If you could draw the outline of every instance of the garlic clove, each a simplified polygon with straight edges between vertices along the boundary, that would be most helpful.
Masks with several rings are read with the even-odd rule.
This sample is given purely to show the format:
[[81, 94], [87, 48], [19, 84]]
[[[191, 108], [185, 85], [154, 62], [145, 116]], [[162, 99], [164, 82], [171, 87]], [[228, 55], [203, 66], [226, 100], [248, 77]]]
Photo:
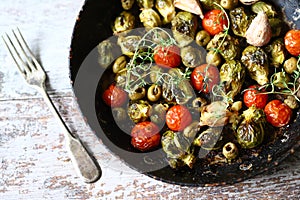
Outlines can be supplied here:
[[180, 9], [194, 14], [199, 15], [202, 20], [204, 17], [204, 15], [199, 2], [198, 0], [174, 0], [174, 6]]

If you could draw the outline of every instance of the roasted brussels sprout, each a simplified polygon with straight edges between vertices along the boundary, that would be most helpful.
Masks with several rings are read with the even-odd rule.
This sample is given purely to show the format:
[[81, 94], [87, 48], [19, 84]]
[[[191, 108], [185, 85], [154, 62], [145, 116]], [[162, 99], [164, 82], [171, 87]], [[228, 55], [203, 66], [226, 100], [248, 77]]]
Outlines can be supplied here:
[[285, 61], [283, 66], [285, 71], [289, 74], [292, 74], [296, 69], [297, 71], [297, 59], [294, 57], [293, 57], [289, 58], [289, 59]]
[[186, 127], [183, 131], [183, 135], [187, 138], [189, 138], [190, 141], [193, 141], [195, 137], [200, 130], [199, 122], [197, 121], [193, 121], [191, 124]]
[[196, 42], [199, 46], [203, 46], [203, 47], [207, 45], [209, 42], [211, 38], [209, 33], [208, 32], [204, 30], [200, 30], [196, 35], [195, 42], [196, 40]]
[[172, 92], [175, 98], [176, 102], [176, 103], [180, 104], [184, 104], [188, 102], [190, 99], [195, 98], [195, 94], [193, 89], [189, 81], [187, 80], [180, 80], [177, 85], [176, 84]]
[[154, 0], [136, 0], [137, 4], [140, 8], [152, 8], [154, 5]]
[[295, 109], [299, 107], [299, 106], [298, 102], [294, 96], [289, 95], [289, 96], [286, 97], [284, 101], [284, 103], [290, 107], [291, 109]]
[[259, 14], [257, 13], [262, 12], [266, 13], [266, 15], [270, 18], [274, 17], [278, 14], [277, 13], [273, 6], [269, 4], [262, 1], [259, 1], [254, 4], [252, 4], [251, 9], [254, 13]]
[[287, 83], [289, 82], [289, 79], [290, 81], [288, 74], [283, 71], [279, 72], [277, 72], [273, 74], [271, 78], [272, 78], [272, 83], [277, 87], [281, 89], [287, 88], [289, 87]]
[[192, 145], [192, 143], [189, 138], [185, 137], [182, 132], [176, 132], [169, 130], [163, 134], [163, 135], [161, 139], [162, 147], [164, 152], [166, 153], [169, 160], [169, 165], [173, 168], [177, 168], [186, 165], [192, 168], [196, 160], [196, 158], [193, 154], [194, 150], [194, 148]]
[[114, 34], [117, 34], [123, 32], [128, 31], [134, 28], [135, 24], [135, 19], [134, 15], [127, 11], [124, 11], [115, 19], [114, 24], [112, 29], [113, 29]]
[[142, 10], [139, 16], [141, 22], [143, 23], [144, 27], [149, 28], [157, 27], [161, 25], [162, 23], [160, 17], [156, 11], [150, 8], [147, 8]]
[[242, 54], [241, 61], [248, 70], [251, 78], [255, 80], [258, 84], [263, 85], [267, 83], [268, 81], [269, 68], [268, 63], [267, 54], [259, 47], [251, 46], [247, 46], [244, 50]]
[[221, 6], [226, 9], [230, 10], [236, 7], [237, 6], [239, 1], [237, 0], [221, 0], [220, 3]]
[[145, 121], [149, 118], [150, 115], [151, 105], [146, 101], [141, 100], [137, 102], [130, 105], [128, 109], [128, 114], [131, 120], [135, 123], [136, 123], [140, 122]]
[[216, 67], [220, 65], [222, 61], [221, 55], [218, 52], [211, 50], [207, 53], [206, 58], [206, 63], [216, 66]]
[[165, 24], [170, 23], [175, 16], [176, 14], [174, 5], [172, 0], [156, 0], [155, 5], [155, 6], [158, 11], [163, 17], [163, 23]]
[[223, 144], [222, 135], [223, 127], [211, 127], [206, 130], [200, 133], [200, 134], [193, 142], [193, 143], [195, 146], [199, 146], [204, 149], [207, 150], [216, 150], [221, 148]]
[[270, 57], [270, 65], [278, 68], [279, 67], [282, 65], [286, 58], [285, 46], [282, 40], [283, 39], [278, 39], [274, 41], [271, 44], [266, 47], [266, 52], [269, 53]]
[[269, 18], [269, 23], [271, 27], [272, 37], [276, 37], [280, 36], [283, 26], [283, 21], [281, 19], [277, 18]]
[[[208, 44], [206, 48], [209, 50], [211, 50], [218, 49], [220, 53], [225, 60], [232, 60], [236, 58], [240, 53], [239, 43], [238, 39], [235, 38], [222, 32], [213, 37]], [[225, 40], [224, 38], [225, 36]]]
[[133, 56], [137, 47], [138, 43], [141, 39], [141, 37], [140, 36], [130, 35], [130, 36], [123, 37], [125, 36], [119, 36], [117, 42], [117, 43], [121, 48], [121, 50], [123, 54], [128, 56], [131, 57]]
[[112, 62], [114, 60], [114, 56], [113, 51], [115, 47], [115, 45], [108, 40], [105, 40], [101, 42], [97, 45], [98, 55], [99, 53], [98, 61], [99, 65], [104, 68], [108, 67]]
[[234, 159], [238, 156], [238, 150], [237, 146], [233, 143], [231, 142], [226, 143], [223, 147], [222, 152], [223, 154], [229, 162]]
[[228, 109], [227, 110], [228, 105], [225, 102], [221, 101], [215, 101], [203, 107], [200, 118], [200, 125], [203, 126], [208, 125], [206, 126], [214, 127], [223, 126], [227, 124], [228, 122], [230, 113]]
[[169, 107], [169, 105], [167, 104], [163, 104], [159, 103], [161, 104], [156, 104], [152, 106], [152, 108], [150, 112], [150, 119], [153, 123], [157, 124], [161, 124], [165, 123], [165, 119], [166, 113]]
[[185, 66], [190, 68], [194, 68], [199, 65], [203, 63], [204, 63], [203, 53], [198, 49], [191, 46], [187, 46], [182, 48], [180, 53], [182, 61]]
[[121, 3], [124, 10], [128, 10], [131, 9], [134, 3], [134, 0], [121, 0]]
[[154, 84], [150, 86], [147, 91], [147, 97], [149, 101], [154, 102], [159, 100], [162, 94], [162, 90], [160, 86], [156, 84]]
[[266, 118], [263, 110], [261, 109], [256, 108], [255, 106], [252, 106], [243, 112], [242, 117], [243, 118], [237, 129], [236, 136], [238, 143], [240, 144], [242, 148], [246, 148], [248, 149], [253, 148], [261, 144], [264, 138], [265, 131], [266, 125]]
[[130, 91], [129, 96], [130, 100], [134, 101], [139, 100], [145, 97], [146, 95], [146, 91], [144, 87], [138, 87], [140, 88], [136, 88], [135, 90]]
[[173, 33], [173, 35], [179, 46], [182, 47], [186, 46], [191, 43], [194, 39], [196, 34], [197, 24], [197, 17], [192, 14], [188, 12], [182, 12], [179, 12], [171, 22], [172, 26], [171, 28]]
[[240, 92], [245, 79], [246, 74], [246, 70], [244, 66], [238, 61], [234, 60], [230, 60], [232, 61], [228, 61], [221, 66], [220, 71], [220, 79], [221, 81], [224, 85], [226, 93], [226, 95], [232, 99]]
[[252, 16], [247, 13], [246, 12], [244, 8], [245, 7], [237, 7], [229, 12], [230, 17], [231, 21], [231, 27], [234, 34], [238, 36], [244, 37], [247, 30], [251, 22], [252, 18]]

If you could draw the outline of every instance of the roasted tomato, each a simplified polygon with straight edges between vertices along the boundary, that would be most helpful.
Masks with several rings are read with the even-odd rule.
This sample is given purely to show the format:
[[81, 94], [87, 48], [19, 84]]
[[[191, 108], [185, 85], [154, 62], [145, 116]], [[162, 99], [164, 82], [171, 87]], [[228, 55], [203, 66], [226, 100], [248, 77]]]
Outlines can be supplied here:
[[252, 107], [250, 106], [254, 105], [258, 108], [263, 109], [267, 103], [268, 99], [268, 95], [266, 94], [261, 93], [258, 91], [259, 85], [252, 85], [246, 90], [243, 96], [243, 98], [244, 102], [247, 107]]
[[115, 107], [119, 107], [123, 105], [126, 102], [127, 98], [127, 93], [125, 91], [118, 87], [113, 83], [104, 91], [102, 97], [104, 101], [108, 106]]
[[171, 46], [159, 46], [155, 48], [155, 51], [153, 59], [157, 65], [168, 68], [173, 68], [178, 66], [181, 64], [180, 49], [178, 46], [174, 45], [169, 45]]
[[189, 125], [192, 121], [192, 116], [188, 109], [185, 106], [181, 105], [175, 105], [168, 110], [166, 116], [166, 123], [169, 128], [174, 131], [181, 131]]
[[211, 35], [215, 35], [223, 31], [225, 27], [229, 26], [228, 25], [228, 21], [225, 14], [224, 14], [222, 10], [215, 9], [210, 11], [209, 11], [205, 14], [203, 19], [202, 21], [202, 25], [204, 29], [205, 30]]
[[131, 143], [134, 147], [135, 148], [141, 151], [145, 151], [150, 150], [156, 147], [160, 144], [160, 139], [161, 137], [159, 131], [159, 127], [155, 124], [152, 122], [148, 121], [144, 121], [139, 123], [134, 126], [131, 132]]
[[284, 39], [285, 46], [289, 53], [295, 56], [299, 56], [300, 54], [300, 30], [291, 30], [287, 32]]
[[219, 84], [220, 80], [220, 76], [218, 68], [210, 64], [210, 65], [207, 64], [203, 64], [195, 68], [191, 74], [191, 82], [195, 90], [200, 91], [207, 93], [211, 92], [214, 85]]
[[280, 127], [284, 126], [288, 124], [290, 120], [292, 115], [292, 111], [291, 108], [281, 101], [279, 100], [272, 100], [265, 106], [264, 111], [265, 112], [267, 121], [271, 124], [276, 127]]

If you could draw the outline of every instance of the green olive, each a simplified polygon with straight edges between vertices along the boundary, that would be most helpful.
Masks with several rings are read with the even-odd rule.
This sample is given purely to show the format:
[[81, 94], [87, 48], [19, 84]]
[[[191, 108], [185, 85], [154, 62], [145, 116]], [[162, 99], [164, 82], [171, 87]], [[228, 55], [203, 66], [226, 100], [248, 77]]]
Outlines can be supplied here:
[[140, 88], [135, 89], [137, 90], [132, 91], [129, 93], [129, 97], [132, 101], [139, 100], [145, 97], [146, 93], [146, 91], [144, 87], [140, 87]]
[[196, 35], [196, 39], [195, 37], [196, 43], [200, 46], [206, 46], [209, 42], [211, 38], [208, 32], [204, 30], [199, 31]]
[[193, 108], [194, 108], [200, 112], [202, 111], [203, 106], [207, 105], [207, 101], [203, 98], [202, 97], [199, 97], [195, 98], [192, 102], [192, 104]]
[[289, 58], [289, 59], [285, 61], [283, 66], [285, 71], [289, 74], [292, 74], [297, 68], [297, 59], [294, 57], [293, 57]]
[[134, 3], [134, 0], [121, 0], [121, 3], [124, 10], [128, 10], [131, 9]]
[[114, 63], [112, 68], [114, 73], [116, 73], [121, 72], [119, 71], [125, 68], [127, 63], [126, 58], [125, 56], [120, 56], [120, 57], [116, 59]]
[[224, 8], [229, 10], [235, 8], [238, 4], [239, 1], [237, 0], [221, 0], [220, 3], [220, 5]]
[[115, 121], [124, 121], [127, 117], [127, 112], [124, 108], [118, 107], [116, 107], [112, 109], [112, 111]]
[[162, 94], [162, 90], [161, 87], [155, 84], [154, 84], [150, 86], [147, 92], [147, 96], [148, 100], [154, 102], [159, 100]]
[[150, 115], [150, 119], [153, 123], [157, 124], [161, 124], [165, 122], [165, 118], [166, 112], [167, 111], [169, 107], [168, 104], [156, 104], [151, 108]]
[[223, 147], [222, 154], [223, 152], [223, 154], [226, 158], [226, 159], [230, 161], [236, 158], [238, 154], [238, 150], [237, 146], [233, 143], [231, 142], [226, 143]]
[[215, 66], [219, 66], [221, 64], [222, 60], [221, 55], [218, 53], [214, 51], [209, 51], [206, 56], [206, 62], [209, 64], [211, 64]]

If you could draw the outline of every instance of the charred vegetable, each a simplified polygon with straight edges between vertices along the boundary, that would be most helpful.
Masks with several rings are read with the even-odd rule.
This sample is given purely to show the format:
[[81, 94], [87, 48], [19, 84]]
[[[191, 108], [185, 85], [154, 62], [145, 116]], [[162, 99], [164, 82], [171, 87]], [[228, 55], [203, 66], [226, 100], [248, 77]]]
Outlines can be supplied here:
[[271, 27], [272, 37], [278, 37], [281, 33], [283, 25], [283, 21], [281, 19], [277, 18], [270, 18], [269, 21]]
[[253, 148], [261, 144], [263, 140], [265, 132], [266, 124], [266, 118], [263, 110], [261, 109], [256, 108], [255, 106], [251, 106], [251, 107], [244, 111], [242, 115], [243, 118], [242, 121], [237, 129], [236, 136], [238, 142], [241, 146], [242, 148], [246, 148], [248, 149]]
[[148, 9], [143, 9], [139, 16], [141, 22], [143, 23], [144, 27], [149, 28], [157, 27], [161, 25], [162, 23], [160, 17], [156, 11], [150, 8], [146, 8]]
[[146, 101], [141, 100], [137, 102], [130, 105], [128, 109], [128, 114], [131, 120], [135, 123], [146, 121], [150, 115], [151, 105]]
[[112, 29], [113, 29], [114, 34], [116, 34], [130, 30], [134, 28], [135, 24], [135, 19], [134, 15], [127, 11], [124, 11], [115, 19], [114, 24]]
[[246, 74], [246, 70], [244, 66], [238, 61], [234, 60], [230, 60], [232, 61], [228, 61], [221, 66], [220, 71], [220, 79], [223, 84], [224, 84], [227, 95], [229, 97], [232, 99], [240, 92], [245, 79]]
[[273, 6], [269, 4], [262, 1], [259, 1], [257, 2], [251, 6], [251, 9], [254, 13], [259, 14], [257, 13], [262, 12], [266, 13], [267, 16], [271, 18], [271, 17], [275, 17], [277, 14], [277, 13]]
[[124, 10], [128, 10], [131, 9], [134, 3], [134, 0], [121, 0], [121, 3]]
[[174, 5], [172, 0], [156, 0], [155, 5], [155, 6], [158, 11], [163, 17], [163, 24], [170, 23], [175, 16], [176, 14]]
[[236, 58], [239, 54], [240, 53], [239, 42], [237, 39], [229, 35], [222, 32], [213, 37], [206, 47], [208, 50], [212, 50], [217, 49], [225, 60], [232, 60]]
[[207, 150], [216, 150], [221, 148], [223, 144], [222, 135], [223, 127], [211, 127], [201, 133], [200, 134], [194, 141], [193, 144]]
[[172, 28], [171, 28], [175, 39], [180, 47], [182, 47], [186, 46], [191, 43], [194, 39], [196, 34], [197, 24], [197, 20], [196, 16], [188, 12], [179, 12], [171, 22], [172, 26]]
[[244, 50], [242, 54], [241, 61], [248, 70], [252, 79], [256, 80], [258, 84], [263, 85], [267, 83], [268, 82], [268, 78], [269, 70], [268, 61], [266, 53], [261, 48], [252, 46], [247, 46]]
[[227, 104], [225, 102], [221, 101], [216, 101], [209, 104], [207, 105], [202, 108], [200, 120], [200, 125], [203, 126], [208, 125], [206, 126], [214, 127], [223, 126], [227, 124], [228, 122], [230, 113], [227, 108]]
[[234, 34], [238, 36], [244, 37], [247, 30], [251, 22], [252, 18], [249, 14], [248, 12], [247, 14], [244, 8], [245, 7], [239, 7], [230, 11], [230, 16], [232, 27], [231, 27]]
[[278, 68], [278, 67], [282, 65], [286, 58], [286, 54], [284, 44], [282, 40], [283, 39], [278, 39], [274, 41], [271, 44], [266, 47], [266, 52], [270, 54], [270, 65]]
[[154, 0], [136, 0], [137, 3], [140, 8], [152, 8], [154, 5]]
[[137, 45], [141, 38], [140, 36], [130, 35], [130, 36], [123, 37], [125, 36], [119, 36], [117, 42], [120, 47], [123, 54], [128, 56], [131, 57], [133, 56], [136, 49]]

